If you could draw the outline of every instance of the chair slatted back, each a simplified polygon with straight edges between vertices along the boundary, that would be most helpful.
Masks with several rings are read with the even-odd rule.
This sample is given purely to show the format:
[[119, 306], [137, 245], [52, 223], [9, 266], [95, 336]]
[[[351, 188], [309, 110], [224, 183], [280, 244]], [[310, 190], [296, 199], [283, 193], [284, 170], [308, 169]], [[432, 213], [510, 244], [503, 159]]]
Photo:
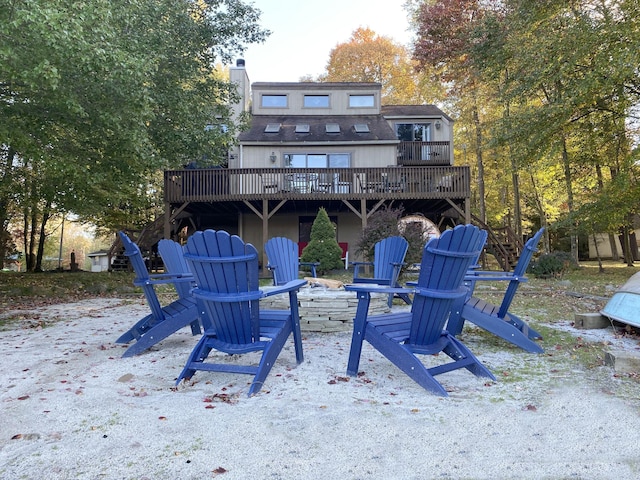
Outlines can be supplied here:
[[139, 248], [129, 237], [126, 233], [120, 231], [118, 233], [125, 250], [124, 254], [127, 256], [136, 276], [133, 282], [134, 285], [142, 287], [143, 291], [153, 315], [155, 319], [163, 319], [164, 315], [160, 304], [151, 281], [150, 276]]
[[537, 247], [545, 228], [541, 228], [535, 235], [526, 242], [522, 252], [513, 272], [514, 280], [510, 281], [504, 296], [498, 312], [498, 318], [504, 318], [508, 311], [520, 283], [522, 282], [534, 253], [537, 251]]
[[382, 240], [375, 245], [374, 252], [374, 278], [394, 280], [394, 276], [399, 273], [399, 269], [395, 265], [403, 263], [408, 249], [408, 243], [406, 239], [400, 236], [392, 236]]
[[[158, 251], [163, 261], [167, 273], [177, 276], [184, 275], [191, 275], [189, 268], [184, 257], [184, 251], [182, 246], [173, 240], [163, 239], [158, 242]], [[188, 298], [191, 294], [192, 283], [187, 282], [174, 282], [173, 284], [180, 298]]]
[[438, 238], [431, 239], [424, 248], [420, 271], [412, 307], [412, 320], [409, 343], [418, 346], [427, 346], [436, 343], [440, 338], [452, 307], [453, 301], [466, 295], [467, 289], [462, 284], [466, 272], [478, 256], [486, 240], [487, 233], [472, 225], [460, 225], [451, 230], [447, 230]]
[[259, 298], [263, 295], [259, 289], [258, 276], [259, 267], [257, 251], [253, 245], [244, 243], [241, 238], [223, 231], [206, 230], [202, 232], [197, 232], [190, 237], [185, 248], [185, 257], [195, 277], [197, 287], [193, 292], [194, 296], [202, 301], [208, 317], [212, 321], [217, 337], [220, 341], [235, 344], [247, 344], [259, 341]]
[[290, 281], [298, 279], [299, 271], [298, 246], [293, 240], [283, 237], [274, 237], [265, 242], [265, 252], [268, 258], [269, 264], [269, 268], [273, 268], [274, 282], [275, 285], [283, 285]]

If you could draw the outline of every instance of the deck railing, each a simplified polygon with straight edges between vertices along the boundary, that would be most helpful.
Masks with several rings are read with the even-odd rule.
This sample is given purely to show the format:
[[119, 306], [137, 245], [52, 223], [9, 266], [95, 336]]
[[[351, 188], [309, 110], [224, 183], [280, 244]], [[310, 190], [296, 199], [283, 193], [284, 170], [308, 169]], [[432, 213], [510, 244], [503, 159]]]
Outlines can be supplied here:
[[450, 160], [451, 144], [447, 141], [434, 141], [430, 142], [412, 141], [401, 141], [398, 147], [398, 164], [406, 166], [443, 165], [450, 165]]
[[467, 198], [470, 192], [469, 168], [448, 166], [418, 167], [397, 166], [382, 168], [266, 168], [224, 169], [220, 168], [173, 170], [165, 171], [165, 201], [172, 203], [191, 202], [235, 201], [263, 199], [313, 199], [396, 198], [401, 199], [408, 198]]

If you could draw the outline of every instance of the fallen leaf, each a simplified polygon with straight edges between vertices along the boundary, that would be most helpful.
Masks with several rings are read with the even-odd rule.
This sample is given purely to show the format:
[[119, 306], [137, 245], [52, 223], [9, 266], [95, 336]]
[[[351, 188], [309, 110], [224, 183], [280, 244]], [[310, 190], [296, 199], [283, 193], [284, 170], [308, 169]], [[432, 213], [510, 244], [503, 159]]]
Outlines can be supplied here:
[[25, 400], [30, 398], [29, 395], [24, 395], [26, 396], [21, 396], [16, 399], [20, 400]]
[[227, 472], [227, 470], [222, 467], [219, 467], [215, 469], [214, 468], [213, 473], [217, 475], [218, 474], [223, 474]]
[[133, 374], [129, 373], [122, 375], [118, 380], [118, 382], [128, 382], [132, 380], [133, 378]]

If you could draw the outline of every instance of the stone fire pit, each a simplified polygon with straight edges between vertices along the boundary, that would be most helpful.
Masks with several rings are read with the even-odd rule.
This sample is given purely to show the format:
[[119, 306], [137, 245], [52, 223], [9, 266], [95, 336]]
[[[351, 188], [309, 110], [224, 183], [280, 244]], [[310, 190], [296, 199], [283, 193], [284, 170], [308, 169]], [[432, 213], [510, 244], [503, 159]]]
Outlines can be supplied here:
[[[358, 300], [355, 292], [347, 292], [341, 285], [336, 288], [330, 288], [312, 279], [308, 279], [310, 283], [299, 291], [298, 300], [301, 330], [305, 332], [330, 332], [351, 331], [353, 327], [353, 320], [356, 311]], [[261, 299], [260, 308], [269, 309], [287, 309], [289, 305], [288, 293]], [[369, 311], [372, 315], [390, 312], [387, 302], [387, 295], [381, 294], [372, 294]], [[267, 290], [271, 287], [263, 287], [262, 290]]]

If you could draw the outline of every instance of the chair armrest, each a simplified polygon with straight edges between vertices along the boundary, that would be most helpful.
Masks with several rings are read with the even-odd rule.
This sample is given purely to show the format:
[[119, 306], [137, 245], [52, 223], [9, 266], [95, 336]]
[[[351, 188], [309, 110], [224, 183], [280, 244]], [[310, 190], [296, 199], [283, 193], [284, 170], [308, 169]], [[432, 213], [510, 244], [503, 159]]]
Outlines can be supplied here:
[[357, 277], [353, 279], [353, 283], [360, 284], [375, 284], [385, 286], [391, 286], [391, 279], [383, 279], [364, 277]]
[[141, 280], [136, 278], [132, 283], [136, 286], [177, 283], [186, 282], [193, 282], [194, 278], [191, 273], [175, 274], [170, 274], [154, 274], [150, 275], [148, 279]]
[[299, 262], [300, 265], [313, 266], [311, 265], [316, 266], [320, 265], [320, 262]]
[[356, 284], [345, 284], [344, 287], [345, 291], [366, 292], [373, 293], [396, 294], [405, 294], [414, 293], [414, 290], [405, 288], [393, 287], [371, 284], [362, 285]]
[[312, 277], [317, 278], [317, 276], [316, 267], [320, 265], [320, 262], [299, 262], [299, 265], [303, 266], [307, 266], [311, 268]]
[[504, 272], [476, 271], [468, 271], [465, 276], [465, 281], [514, 281], [525, 282], [529, 279], [523, 276], [517, 276], [512, 273]]
[[355, 261], [349, 263], [353, 266], [369, 265], [372, 266], [375, 264], [373, 262]]
[[267, 291], [263, 291], [263, 297], [266, 297], [284, 293], [300, 290], [299, 289], [303, 286], [307, 284], [307, 280], [293, 280], [283, 285], [274, 287]]
[[354, 273], [353, 277], [354, 279], [359, 278], [359, 270], [360, 266], [366, 266], [366, 265], [370, 266], [374, 266], [374, 262], [367, 262], [358, 261], [354, 262], [350, 262], [351, 264], [354, 268]]
[[395, 267], [401, 267], [407, 264], [405, 263], [407, 262], [388, 262]]

